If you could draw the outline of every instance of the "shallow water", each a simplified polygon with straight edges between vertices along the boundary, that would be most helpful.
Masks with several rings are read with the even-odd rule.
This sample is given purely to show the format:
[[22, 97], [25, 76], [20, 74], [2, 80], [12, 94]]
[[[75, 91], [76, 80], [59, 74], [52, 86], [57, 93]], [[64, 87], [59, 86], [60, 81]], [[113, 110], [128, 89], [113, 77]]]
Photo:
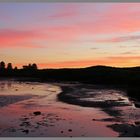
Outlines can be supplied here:
[[[58, 101], [57, 96], [61, 91], [61, 85], [69, 86], [73, 86], [73, 84], [60, 84], [54, 83], [48, 84], [50, 83], [26, 82], [21, 82], [10, 80], [1, 80], [0, 83], [0, 125], [0, 136], [4, 136], [8, 137], [15, 136], [23, 136], [30, 137], [28, 136], [51, 137], [110, 137], [115, 136], [113, 137], [119, 136], [119, 133], [106, 126], [114, 124], [115, 121], [102, 121], [107, 118], [112, 118], [112, 116], [101, 108], [97, 108], [83, 107], [76, 105], [72, 105]], [[128, 114], [133, 110], [133, 112], [137, 112], [139, 118], [139, 110], [132, 109], [133, 107], [127, 106], [123, 107], [118, 107], [120, 109], [121, 108], [122, 110], [127, 108], [127, 115], [125, 112], [121, 112], [125, 114], [122, 118], [123, 119], [127, 118], [129, 123], [133, 118], [128, 117]], [[112, 98], [116, 100], [119, 98], [123, 98], [125, 102], [129, 102], [128, 98], [123, 95], [121, 96], [120, 92], [113, 90]], [[88, 90], [88, 94], [93, 94], [91, 89], [86, 88], [86, 93]], [[94, 100], [103, 100], [104, 96], [102, 98], [98, 96]], [[110, 101], [110, 96], [109, 97], [106, 91], [105, 101], [109, 98]], [[39, 111], [38, 116], [33, 113]], [[93, 100], [88, 98], [84, 100]], [[103, 90], [100, 92], [104, 92]]]

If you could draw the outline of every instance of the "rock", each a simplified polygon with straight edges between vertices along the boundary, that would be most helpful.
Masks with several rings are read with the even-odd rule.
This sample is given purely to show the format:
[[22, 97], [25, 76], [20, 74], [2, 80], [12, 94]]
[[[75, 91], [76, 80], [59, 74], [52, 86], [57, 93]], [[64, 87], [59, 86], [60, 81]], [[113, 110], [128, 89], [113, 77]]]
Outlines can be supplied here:
[[31, 126], [30, 122], [25, 122], [27, 121], [23, 122], [19, 125], [22, 126], [27, 126], [25, 127], [30, 126]]
[[135, 107], [140, 108], [140, 102], [135, 102], [134, 105], [135, 103]]
[[68, 129], [69, 132], [72, 132], [72, 129]]
[[36, 125], [34, 128], [38, 129], [39, 127], [39, 125]]
[[28, 117], [24, 117], [26, 118], [22, 118], [19, 120], [24, 121], [25, 121], [29, 119]]
[[25, 133], [28, 134], [29, 132], [29, 130], [27, 129], [25, 130], [21, 131]]
[[135, 123], [136, 125], [140, 125], [140, 121], [136, 121]]
[[37, 115], [41, 115], [41, 112], [40, 111], [36, 111], [32, 113], [37, 116]]
[[96, 121], [96, 119], [92, 119], [92, 121]]

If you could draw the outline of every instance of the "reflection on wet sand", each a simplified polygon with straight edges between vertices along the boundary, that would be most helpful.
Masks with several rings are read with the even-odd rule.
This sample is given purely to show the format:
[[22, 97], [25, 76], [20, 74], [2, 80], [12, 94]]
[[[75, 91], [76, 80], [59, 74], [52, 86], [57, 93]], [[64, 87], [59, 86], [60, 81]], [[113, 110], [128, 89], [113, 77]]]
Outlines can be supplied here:
[[[116, 128], [119, 125], [115, 125], [114, 129], [114, 124], [125, 124], [132, 122], [132, 120], [136, 120], [133, 118], [128, 118], [128, 114], [133, 111], [133, 113], [137, 112], [138, 116], [140, 113], [138, 113], [139, 109], [132, 107], [131, 103], [125, 94], [120, 91], [116, 90], [102, 89], [100, 90], [95, 88], [95, 86], [91, 87], [86, 85], [74, 84], [50, 83], [52, 84], [33, 82], [24, 82], [10, 81], [4, 80], [0, 82], [0, 88], [2, 84], [2, 88], [0, 90], [0, 100], [1, 108], [0, 113], [4, 114], [0, 116], [0, 136], [18, 136], [20, 137], [25, 136], [30, 137], [28, 136], [63, 137], [102, 137], [119, 136], [120, 132]], [[77, 100], [88, 103], [88, 102], [107, 101], [109, 100], [111, 105], [111, 100], [118, 102], [116, 106], [110, 106], [110, 108], [99, 106], [93, 107], [86, 107], [62, 102], [56, 97], [61, 94], [64, 86], [67, 87], [72, 87], [73, 91], [70, 90], [66, 92], [69, 96], [76, 97], [76, 101]], [[3, 101], [4, 103], [2, 107], [2, 97], [7, 98]], [[138, 119], [137, 121], [137, 127], [138, 125]]]

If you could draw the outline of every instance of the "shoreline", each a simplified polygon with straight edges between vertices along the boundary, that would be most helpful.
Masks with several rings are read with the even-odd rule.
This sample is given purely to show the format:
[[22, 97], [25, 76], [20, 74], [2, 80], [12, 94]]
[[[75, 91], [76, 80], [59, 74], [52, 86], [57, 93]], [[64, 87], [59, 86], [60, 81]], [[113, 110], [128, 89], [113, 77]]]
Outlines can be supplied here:
[[[4, 87], [1, 91], [1, 94], [8, 95], [14, 94], [19, 95], [23, 95], [31, 93], [34, 95], [41, 95], [28, 100], [28, 99], [20, 102], [14, 103], [5, 107], [1, 108], [0, 113], [3, 114], [0, 118], [0, 123], [2, 124], [1, 128], [0, 135], [4, 137], [11, 136], [13, 137], [18, 136], [16, 137], [22, 136], [26, 137], [30, 136], [51, 137], [55, 136], [56, 137], [60, 136], [63, 137], [80, 137], [78, 136], [85, 137], [90, 137], [103, 136], [101, 137], [112, 136], [117, 137], [118, 133], [111, 129], [106, 126], [113, 123], [98, 121], [99, 122], [93, 120], [99, 118], [101, 119], [109, 117], [110, 116], [99, 109], [83, 108], [83, 107], [67, 104], [57, 100], [56, 97], [61, 92], [60, 85], [56, 83], [52, 84], [45, 83], [23, 82], [16, 82], [12, 81], [10, 86], [9, 80], [7, 81], [1, 81], [1, 85]], [[61, 85], [66, 85], [71, 87], [72, 84], [61, 83]], [[96, 131], [99, 129], [104, 129], [104, 132]]]
[[[111, 102], [111, 99], [110, 101], [106, 101], [104, 102], [100, 101], [96, 102], [97, 101], [93, 102], [95, 101], [85, 101], [79, 100], [77, 99], [81, 97], [77, 97], [76, 95], [70, 93], [74, 93], [74, 90], [76, 90], [72, 87], [61, 86], [62, 92], [57, 95], [58, 99], [64, 102], [71, 104], [79, 105], [85, 107], [100, 107], [104, 108], [116, 106], [125, 106], [129, 104], [122, 104], [121, 102], [119, 103]], [[94, 85], [95, 87], [97, 86], [95, 85]], [[103, 87], [102, 87], [103, 89], [105, 88]], [[81, 87], [82, 89], [82, 84]]]
[[[74, 93], [74, 88], [76, 87], [61, 86], [62, 90], [62, 92], [57, 95], [57, 97], [60, 101], [71, 104], [76, 105], [78, 105], [84, 107], [99, 108], [106, 113], [112, 117], [110, 118], [105, 119], [101, 120], [95, 119], [92, 121], [112, 121], [115, 123], [111, 125], [107, 125], [107, 127], [108, 127], [119, 133], [119, 137], [140, 137], [140, 122], [139, 120], [134, 122], [134, 124], [129, 123], [124, 120], [122, 120], [121, 115], [121, 114], [120, 110], [115, 110], [115, 108], [113, 107], [120, 106], [118, 107], [128, 106], [128, 104], [117, 104], [111, 103], [111, 102], [107, 104], [107, 102], [102, 102], [84, 101], [78, 99], [80, 98], [76, 96], [72, 93]], [[81, 87], [82, 89], [82, 86]]]
[[[40, 83], [49, 83], [60, 87], [61, 88], [61, 92], [57, 94], [56, 98], [60, 101], [69, 104], [76, 105], [84, 107], [98, 108], [110, 116], [110, 118], [98, 119], [93, 119], [92, 121], [99, 122], [97, 121], [104, 122], [111, 122], [114, 124], [108, 125], [105, 126], [108, 127], [113, 130], [113, 131], [118, 132], [120, 137], [127, 137], [129, 136], [140, 137], [140, 122], [139, 118], [138, 121], [134, 120], [134, 124], [131, 124], [121, 118], [121, 113], [119, 109], [115, 109], [118, 108], [128, 107], [132, 105], [131, 104], [125, 103], [123, 98], [122, 97], [120, 98], [110, 100], [110, 99], [99, 101], [101, 100], [84, 100], [90, 98], [94, 99], [98, 98], [98, 94], [101, 95], [104, 95], [106, 98], [106, 91], [110, 90], [112, 96], [115, 96], [113, 95], [112, 94], [112, 92], [116, 91], [121, 95], [123, 95], [123, 92], [118, 92], [122, 90], [118, 88], [113, 88], [113, 85], [112, 87], [113, 91], [112, 89], [111, 91], [111, 86], [103, 85], [98, 85], [86, 84], [78, 82], [49, 82], [45, 81]], [[12, 79], [15, 81], [21, 82], [41, 82], [36, 80], [32, 81], [32, 79], [25, 79], [24, 81], [20, 81], [17, 79]], [[91, 92], [95, 93], [93, 94], [85, 94]], [[101, 93], [98, 93], [98, 91], [101, 91]], [[108, 95], [110, 93], [107, 93], [107, 97]], [[128, 96], [127, 93], [126, 96]], [[100, 97], [103, 98], [102, 96]]]

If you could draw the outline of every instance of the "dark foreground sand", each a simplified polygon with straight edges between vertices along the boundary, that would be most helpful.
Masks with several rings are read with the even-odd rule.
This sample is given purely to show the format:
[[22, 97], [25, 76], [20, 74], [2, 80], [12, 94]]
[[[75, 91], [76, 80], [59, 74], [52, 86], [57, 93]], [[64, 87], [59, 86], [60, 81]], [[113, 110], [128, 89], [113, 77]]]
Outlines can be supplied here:
[[113, 116], [111, 118], [101, 119], [95, 119], [92, 121], [100, 121], [113, 122], [114, 124], [108, 125], [106, 126], [113, 129], [114, 131], [119, 132], [119, 136], [122, 137], [139, 137], [140, 135], [140, 109], [135, 106], [134, 102], [130, 100], [127, 96], [125, 92], [121, 91], [118, 91], [116, 95], [115, 91], [116, 92], [115, 90], [107, 89], [104, 87], [88, 85], [76, 85], [74, 86], [61, 86], [62, 88], [62, 92], [58, 95], [58, 99], [64, 102], [71, 103], [69, 104], [74, 104], [86, 107], [93, 107], [100, 108], [111, 116]]

